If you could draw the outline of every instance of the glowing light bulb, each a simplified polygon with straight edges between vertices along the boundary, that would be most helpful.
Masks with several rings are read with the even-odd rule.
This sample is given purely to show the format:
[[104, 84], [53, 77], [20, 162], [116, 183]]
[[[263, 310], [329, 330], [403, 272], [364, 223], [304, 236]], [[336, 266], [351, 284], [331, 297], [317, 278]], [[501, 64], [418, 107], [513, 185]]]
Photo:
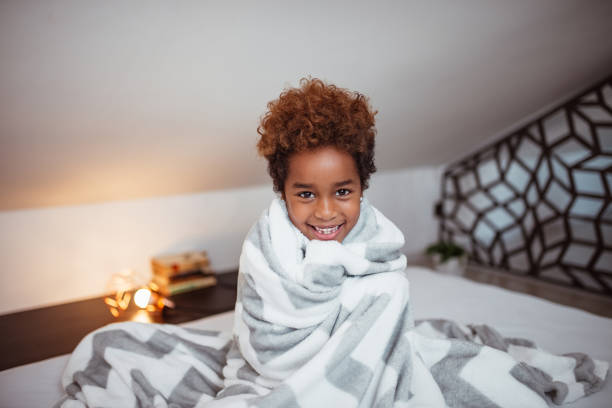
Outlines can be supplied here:
[[137, 290], [134, 295], [134, 301], [137, 306], [144, 309], [148, 305], [151, 298], [151, 292], [150, 290], [145, 288], [140, 288], [142, 289]]

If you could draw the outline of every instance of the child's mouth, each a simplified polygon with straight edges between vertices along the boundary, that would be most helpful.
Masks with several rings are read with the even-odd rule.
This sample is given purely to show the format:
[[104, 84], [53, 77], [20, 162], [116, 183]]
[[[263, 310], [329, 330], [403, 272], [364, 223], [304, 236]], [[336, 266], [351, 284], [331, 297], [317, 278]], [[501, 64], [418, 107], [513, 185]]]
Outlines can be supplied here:
[[339, 233], [344, 223], [335, 226], [323, 227], [319, 227], [311, 225], [310, 226], [312, 229], [316, 238], [320, 240], [333, 240]]

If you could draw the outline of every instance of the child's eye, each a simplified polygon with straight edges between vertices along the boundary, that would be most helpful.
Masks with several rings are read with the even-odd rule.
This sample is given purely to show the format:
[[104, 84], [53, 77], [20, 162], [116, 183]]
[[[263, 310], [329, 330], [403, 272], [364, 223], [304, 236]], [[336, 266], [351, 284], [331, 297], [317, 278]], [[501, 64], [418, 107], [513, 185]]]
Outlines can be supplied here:
[[336, 195], [341, 196], [345, 196], [350, 194], [351, 192], [350, 190], [346, 189], [342, 188], [344, 189], [339, 189], [336, 193]]
[[306, 191], [298, 193], [298, 195], [300, 198], [309, 199], [314, 198], [314, 194], [312, 192], [308, 191]]

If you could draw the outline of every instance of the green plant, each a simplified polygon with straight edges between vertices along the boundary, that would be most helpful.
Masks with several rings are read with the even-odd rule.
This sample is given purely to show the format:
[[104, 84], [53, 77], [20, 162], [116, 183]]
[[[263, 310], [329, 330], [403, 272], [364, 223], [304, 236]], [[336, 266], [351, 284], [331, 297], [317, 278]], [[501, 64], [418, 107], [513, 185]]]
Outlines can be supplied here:
[[441, 262], [443, 263], [450, 259], [454, 257], [460, 257], [465, 254], [465, 249], [462, 247], [452, 242], [448, 241], [440, 241], [430, 245], [426, 249], [426, 255], [432, 255], [439, 254], [441, 258]]

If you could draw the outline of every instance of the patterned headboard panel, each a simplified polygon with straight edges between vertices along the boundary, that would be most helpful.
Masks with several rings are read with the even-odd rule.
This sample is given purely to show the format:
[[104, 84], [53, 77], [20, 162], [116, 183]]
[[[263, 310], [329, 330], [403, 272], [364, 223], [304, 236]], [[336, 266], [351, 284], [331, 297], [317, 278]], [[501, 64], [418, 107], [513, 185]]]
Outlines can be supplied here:
[[442, 180], [442, 200], [438, 208], [440, 219], [440, 239], [455, 241], [467, 248], [473, 262], [512, 272], [612, 296], [612, 76], [584, 93], [511, 134], [450, 166], [445, 170]]

